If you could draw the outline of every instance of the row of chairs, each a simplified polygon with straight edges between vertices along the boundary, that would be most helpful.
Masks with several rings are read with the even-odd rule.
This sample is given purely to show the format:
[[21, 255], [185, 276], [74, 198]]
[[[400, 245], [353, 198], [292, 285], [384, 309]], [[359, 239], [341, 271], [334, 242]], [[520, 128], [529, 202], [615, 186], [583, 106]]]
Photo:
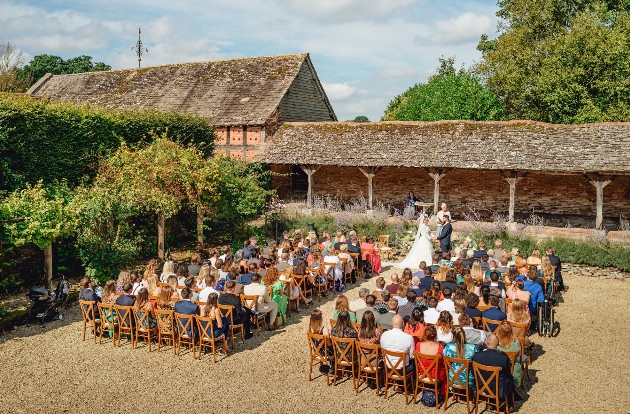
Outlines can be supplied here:
[[[396, 352], [383, 349], [380, 345], [362, 343], [353, 338], [343, 338], [307, 333], [310, 354], [309, 381], [312, 381], [313, 368], [317, 365], [332, 366], [333, 385], [337, 385], [337, 379], [345, 375], [352, 380], [356, 395], [361, 385], [373, 380], [376, 385], [376, 393], [379, 397], [381, 388], [384, 387], [384, 398], [387, 399], [389, 387], [393, 385], [402, 385], [406, 403], [409, 404], [410, 387], [414, 389], [412, 400], [416, 404], [421, 391], [428, 390], [432, 391], [436, 397], [436, 409], [440, 408], [437, 396], [443, 385], [435, 375], [442, 360], [447, 370], [453, 374], [452, 379], [445, 382], [446, 393], [443, 405], [446, 411], [449, 399], [465, 398], [468, 413], [470, 413], [470, 405], [473, 395], [468, 384], [461, 382], [460, 375], [468, 379], [468, 373], [473, 370], [475, 381], [475, 406], [478, 407], [480, 402], [485, 402], [500, 411], [502, 407], [507, 410], [508, 402], [507, 397], [499, 398], [499, 379], [500, 367], [487, 366], [468, 360], [423, 354], [418, 352], [414, 353], [414, 370], [408, 370], [405, 364], [406, 352]], [[432, 361], [427, 365], [417, 363], [421, 360]], [[330, 385], [330, 375], [326, 373], [327, 385]], [[332, 343], [332, 353], [328, 348], [328, 343]]]

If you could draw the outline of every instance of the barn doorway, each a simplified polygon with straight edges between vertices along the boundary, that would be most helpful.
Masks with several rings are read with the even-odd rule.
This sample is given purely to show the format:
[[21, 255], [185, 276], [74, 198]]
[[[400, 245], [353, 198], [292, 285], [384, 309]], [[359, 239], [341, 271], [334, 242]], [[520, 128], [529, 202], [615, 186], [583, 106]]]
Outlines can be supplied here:
[[308, 189], [308, 177], [306, 173], [302, 169], [299, 165], [293, 165], [291, 173], [291, 189], [293, 193], [303, 194], [307, 193]]

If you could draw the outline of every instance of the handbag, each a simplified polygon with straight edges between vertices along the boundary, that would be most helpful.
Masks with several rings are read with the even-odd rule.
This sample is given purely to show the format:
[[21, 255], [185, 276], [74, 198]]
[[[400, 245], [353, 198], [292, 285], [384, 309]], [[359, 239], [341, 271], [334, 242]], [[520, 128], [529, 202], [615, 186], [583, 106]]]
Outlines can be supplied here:
[[[435, 407], [436, 405], [436, 396], [434, 390], [424, 389], [422, 395], [421, 400], [422, 404], [428, 407]], [[440, 393], [438, 393], [438, 397], [439, 403], [442, 403], [444, 399], [444, 396]]]

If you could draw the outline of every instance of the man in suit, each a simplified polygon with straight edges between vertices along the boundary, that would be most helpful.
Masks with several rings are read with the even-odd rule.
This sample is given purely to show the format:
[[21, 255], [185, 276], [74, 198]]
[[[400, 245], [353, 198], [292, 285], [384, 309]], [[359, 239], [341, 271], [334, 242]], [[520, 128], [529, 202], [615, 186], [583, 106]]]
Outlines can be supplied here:
[[234, 293], [236, 282], [233, 279], [225, 284], [226, 293], [220, 295], [218, 301], [219, 304], [233, 306], [233, 320], [234, 324], [243, 324], [245, 332], [245, 339], [249, 339], [253, 337], [251, 330], [251, 324], [250, 315], [254, 314], [246, 307], [243, 306], [239, 298]]
[[553, 254], [553, 250], [551, 247], [547, 247], [546, 250], [547, 257], [548, 257], [552, 266], [556, 266], [555, 276], [554, 274], [555, 279], [559, 285], [559, 289], [563, 291], [569, 290], [567, 289], [569, 288], [564, 285], [563, 280], [561, 273], [561, 261], [559, 257]]
[[451, 242], [452, 226], [450, 222], [450, 217], [446, 213], [443, 217], [444, 222], [441, 233], [439, 237], [433, 237], [440, 241], [440, 247], [442, 252], [449, 252], [451, 249]]
[[499, 273], [493, 270], [490, 274], [490, 281], [482, 283], [484, 286], [488, 286], [490, 289], [490, 294], [493, 295], [504, 298], [506, 297], [506, 293], [505, 284], [499, 281]]
[[388, 309], [388, 313], [378, 315], [377, 321], [377, 325], [382, 328], [390, 330], [393, 328], [392, 323], [393, 318], [397, 315], [398, 303], [396, 299], [391, 298], [387, 303]]
[[[498, 308], [499, 302], [499, 297], [494, 295], [490, 295], [489, 300], [490, 298], [490, 308], [482, 312], [482, 318], [496, 320], [501, 321], [506, 319], [506, 314]], [[496, 330], [497, 326], [494, 324], [488, 324], [489, 329], [492, 331]]]
[[270, 316], [270, 322], [268, 328], [269, 331], [276, 330], [275, 320], [277, 315], [278, 309], [278, 304], [270, 299], [267, 288], [259, 283], [260, 281], [260, 276], [256, 274], [252, 274], [251, 283], [244, 287], [244, 293], [247, 295], [254, 295], [258, 296], [258, 303], [257, 308], [258, 312], [268, 313]]
[[486, 247], [485, 241], [481, 240], [478, 245], [479, 249], [474, 253], [474, 258], [477, 259], [481, 259], [482, 256], [487, 253], [485, 249]]
[[135, 299], [130, 296], [133, 286], [131, 283], [127, 283], [123, 285], [123, 295], [121, 295], [116, 299], [115, 304], [121, 306], [133, 306], [135, 303]]
[[[191, 301], [193, 291], [190, 288], [186, 287], [181, 291], [181, 300], [176, 302], [174, 306], [174, 312], [176, 313], [188, 315], [200, 315], [200, 310], [199, 306]], [[186, 334], [191, 338], [194, 334], [196, 337], [195, 321], [193, 321], [192, 325], [188, 326], [186, 330]], [[181, 325], [183, 326], [186, 323], [182, 321]], [[177, 327], [181, 326], [178, 322]]]
[[249, 285], [252, 281], [253, 276], [257, 274], [258, 269], [258, 265], [254, 263], [252, 263], [248, 265], [248, 273], [246, 273], [240, 276], [237, 281], [242, 285], [247, 286], [245, 285]]
[[365, 301], [365, 307], [356, 311], [356, 317], [357, 323], [361, 323], [363, 316], [366, 311], [370, 311], [374, 314], [375, 318], [379, 316], [379, 312], [375, 309], [374, 308], [376, 302], [376, 298], [374, 295], [370, 294], [366, 296]]
[[[483, 365], [497, 367], [501, 368], [498, 379], [499, 383], [499, 397], [501, 398], [508, 397], [508, 406], [513, 407], [513, 380], [511, 372], [511, 362], [508, 356], [497, 350], [498, 342], [498, 338], [493, 334], [489, 334], [486, 340], [486, 349], [480, 352], [475, 353], [472, 359], [472, 361]], [[483, 379], [487, 379], [489, 376], [482, 372]], [[493, 390], [495, 386], [494, 383], [489, 383]]]
[[99, 318], [98, 307], [97, 303], [101, 302], [101, 298], [93, 291], [94, 283], [92, 279], [85, 276], [81, 281], [81, 285], [82, 289], [79, 294], [79, 300], [92, 301], [94, 302], [94, 316], [97, 320]]

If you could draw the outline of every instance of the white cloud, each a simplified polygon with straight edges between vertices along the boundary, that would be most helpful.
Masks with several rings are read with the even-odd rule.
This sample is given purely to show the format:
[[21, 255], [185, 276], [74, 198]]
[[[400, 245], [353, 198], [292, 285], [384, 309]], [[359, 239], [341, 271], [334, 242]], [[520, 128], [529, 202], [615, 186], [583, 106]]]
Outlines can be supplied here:
[[332, 83], [322, 82], [322, 85], [329, 99], [334, 100], [342, 100], [347, 99], [355, 94], [358, 89], [347, 82], [341, 83]]
[[452, 45], [474, 42], [478, 41], [481, 35], [485, 33], [494, 33], [495, 21], [493, 17], [472, 12], [467, 12], [454, 18], [436, 21], [431, 32], [419, 34], [413, 39], [417, 45], [431, 44]]
[[374, 76], [382, 80], [391, 81], [403, 81], [416, 79], [420, 77], [422, 72], [417, 69], [408, 67], [391, 67], [386, 69], [374, 72]]
[[316, 1], [310, 0], [279, 0], [281, 4], [285, 5], [291, 10], [307, 16], [335, 21], [344, 20], [375, 19], [382, 19], [404, 8], [413, 6], [418, 0], [320, 0]]

